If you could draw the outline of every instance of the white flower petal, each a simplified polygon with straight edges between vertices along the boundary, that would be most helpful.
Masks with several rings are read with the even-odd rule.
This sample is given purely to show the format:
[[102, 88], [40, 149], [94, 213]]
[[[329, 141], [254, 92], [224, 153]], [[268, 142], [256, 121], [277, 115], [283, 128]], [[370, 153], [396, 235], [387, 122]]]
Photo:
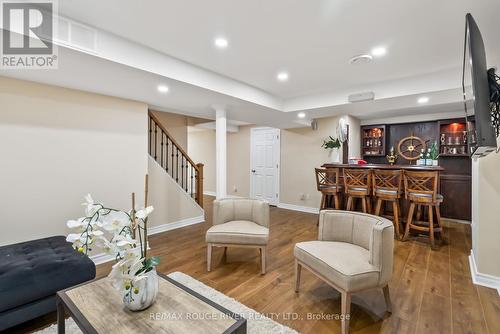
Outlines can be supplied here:
[[76, 228], [81, 226], [83, 224], [79, 221], [75, 220], [68, 220], [66, 224], [68, 228]]
[[136, 212], [136, 217], [140, 219], [145, 219], [149, 214], [153, 212], [154, 208], [151, 206], [149, 206]]
[[66, 241], [69, 242], [73, 243], [78, 240], [79, 240], [81, 235], [80, 234], [72, 233], [67, 236]]

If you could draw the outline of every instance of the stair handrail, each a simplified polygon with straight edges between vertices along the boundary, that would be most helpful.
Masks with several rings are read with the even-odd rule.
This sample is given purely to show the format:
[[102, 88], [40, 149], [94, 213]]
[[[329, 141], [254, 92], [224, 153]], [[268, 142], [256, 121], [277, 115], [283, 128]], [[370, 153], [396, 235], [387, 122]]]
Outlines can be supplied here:
[[[148, 122], [148, 152], [161, 166], [164, 169], [168, 172], [168, 141], [175, 147], [176, 151], [175, 155], [177, 159], [179, 151], [182, 157], [186, 160], [196, 172], [194, 176], [196, 189], [193, 189], [193, 185], [191, 185], [191, 195], [195, 194], [194, 200], [203, 208], [203, 169], [204, 165], [201, 163], [196, 163], [191, 159], [187, 153], [182, 147], [172, 136], [161, 123], [159, 119], [150, 111], [147, 112], [149, 117]], [[162, 133], [161, 147], [160, 148], [161, 158], [158, 162], [157, 150], [158, 140], [157, 135], [159, 127]], [[163, 165], [163, 134], [165, 134], [167, 139], [166, 146], [166, 166]], [[180, 185], [189, 195], [188, 187], [189, 183], [183, 184], [184, 172], [182, 168], [182, 177]], [[178, 174], [178, 158], [176, 164], [177, 166], [176, 177], [174, 178], [173, 171], [172, 169], [170, 174], [179, 185]], [[154, 155], [153, 154], [153, 132], [155, 132]], [[155, 127], [154, 131], [151, 122], [152, 121]], [[188, 176], [188, 172], [186, 169], [186, 179]], [[181, 166], [184, 167], [183, 162], [181, 162]], [[172, 153], [172, 158], [174, 155], [173, 150]], [[173, 159], [172, 161], [172, 167], [173, 165]]]

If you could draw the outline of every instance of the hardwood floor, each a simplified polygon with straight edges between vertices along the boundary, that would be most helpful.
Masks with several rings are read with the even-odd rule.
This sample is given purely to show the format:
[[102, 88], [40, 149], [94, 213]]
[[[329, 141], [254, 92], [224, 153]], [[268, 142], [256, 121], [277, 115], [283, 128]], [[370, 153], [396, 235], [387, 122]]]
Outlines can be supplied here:
[[[206, 272], [206, 253], [205, 232], [211, 225], [212, 210], [212, 197], [205, 197], [205, 203], [207, 222], [151, 236], [150, 241], [153, 254], [161, 256], [162, 262], [158, 269], [165, 273], [181, 271], [218, 290], [246, 305], [302, 333], [340, 333], [340, 321], [320, 319], [322, 315], [340, 314], [340, 294], [306, 270], [302, 270], [301, 289], [297, 295], [294, 291], [293, 245], [298, 242], [317, 239], [317, 215], [275, 208], [271, 209], [270, 243], [268, 249], [266, 275], [260, 275], [259, 254], [258, 250], [229, 248], [225, 259], [222, 249], [214, 248], [212, 272]], [[389, 284], [393, 302], [393, 315], [387, 316], [382, 291], [374, 290], [353, 295], [352, 303], [351, 333], [500, 333], [500, 298], [495, 290], [473, 285], [471, 279], [468, 260], [471, 244], [470, 225], [445, 222], [444, 238], [448, 242], [435, 251], [431, 251], [428, 243], [417, 241], [402, 242], [396, 241], [393, 278]], [[98, 266], [98, 277], [105, 276], [113, 263]], [[39, 328], [44, 322], [39, 321], [27, 329]]]

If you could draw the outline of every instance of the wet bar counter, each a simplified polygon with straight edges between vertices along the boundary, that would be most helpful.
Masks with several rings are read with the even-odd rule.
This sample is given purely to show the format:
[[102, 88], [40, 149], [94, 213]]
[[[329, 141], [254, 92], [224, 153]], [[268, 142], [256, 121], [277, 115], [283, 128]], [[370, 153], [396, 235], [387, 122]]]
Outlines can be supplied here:
[[[331, 168], [340, 168], [340, 184], [343, 184], [343, 168], [356, 169], [368, 169], [373, 170], [377, 169], [384, 170], [397, 170], [420, 171], [424, 172], [437, 171], [439, 180], [438, 185], [438, 193], [441, 193], [441, 181], [442, 177], [441, 173], [446, 170], [440, 166], [428, 166], [406, 165], [375, 164], [366, 164], [362, 165], [354, 164], [326, 163], [321, 166], [326, 169]], [[400, 201], [402, 221], [405, 221], [408, 213], [409, 206], [403, 195]], [[392, 215], [392, 206], [385, 202], [383, 206], [385, 212]], [[457, 200], [453, 196], [449, 196], [445, 192], [444, 197], [444, 204], [448, 204], [450, 200]], [[345, 198], [340, 201], [343, 202], [342, 207], [345, 208]], [[374, 207], [374, 203], [372, 203], [372, 207]], [[342, 193], [341, 198], [344, 197]]]
[[406, 165], [401, 165], [379, 164], [367, 164], [363, 165], [353, 164], [328, 163], [327, 163], [322, 165], [323, 168], [351, 168], [370, 169], [374, 169], [397, 170], [403, 170], [426, 171], [444, 171], [444, 168], [440, 166], [428, 166]]

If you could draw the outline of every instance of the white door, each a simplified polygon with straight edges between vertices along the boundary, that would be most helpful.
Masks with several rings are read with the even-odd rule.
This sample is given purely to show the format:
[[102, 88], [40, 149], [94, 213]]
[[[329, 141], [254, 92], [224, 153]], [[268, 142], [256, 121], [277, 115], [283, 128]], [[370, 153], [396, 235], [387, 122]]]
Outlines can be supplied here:
[[280, 130], [273, 128], [251, 128], [251, 154], [250, 197], [265, 200], [274, 205], [278, 205], [279, 201], [280, 141]]

